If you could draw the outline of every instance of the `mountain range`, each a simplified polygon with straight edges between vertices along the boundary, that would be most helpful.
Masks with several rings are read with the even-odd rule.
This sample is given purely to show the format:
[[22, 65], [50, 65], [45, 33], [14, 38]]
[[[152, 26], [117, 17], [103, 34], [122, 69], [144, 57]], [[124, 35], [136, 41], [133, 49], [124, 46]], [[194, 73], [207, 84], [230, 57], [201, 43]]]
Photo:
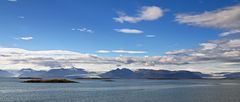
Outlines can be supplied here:
[[41, 71], [34, 70], [30, 68], [25, 68], [18, 71], [19, 76], [17, 77], [40, 77], [45, 73], [48, 71], [43, 71], [39, 70]]
[[47, 71], [41, 71], [41, 70], [39, 71], [28, 68], [27, 69], [23, 69], [19, 71], [19, 75], [20, 73], [19, 77], [33, 77], [48, 78], [55, 78], [70, 77], [77, 76], [75, 77], [80, 77], [85, 74], [88, 74], [88, 72], [83, 69], [79, 68], [72, 68], [66, 69], [62, 68], [58, 69], [51, 69]]
[[[47, 71], [39, 70], [34, 70], [30, 68], [24, 68], [16, 72], [19, 74], [18, 77], [25, 77], [44, 78], [90, 78], [88, 77], [93, 78], [95, 77], [100, 78], [116, 78], [129, 79], [133, 78], [140, 79], [186, 79], [195, 79], [208, 78], [212, 77], [212, 75], [199, 72], [194, 72], [183, 70], [175, 71], [163, 70], [143, 69], [139, 69], [134, 71], [127, 68], [117, 68], [113, 70], [108, 71], [103, 73], [98, 74], [95, 72], [89, 72], [81, 68], [77, 68], [73, 67], [73, 68], [64, 69], [64, 68], [55, 69], [51, 69]], [[240, 72], [237, 72], [233, 73], [224, 73], [223, 77], [226, 78], [240, 78]], [[0, 70], [0, 77], [12, 77], [15, 75], [14, 74], [8, 71], [4, 70]]]
[[100, 76], [104, 78], [159, 78], [166, 79], [168, 78], [173, 79], [177, 78], [178, 79], [198, 79], [206, 77], [210, 77], [210, 75], [201, 73], [199, 72], [182, 71], [177, 71], [161, 70], [144, 69], [140, 69], [135, 71], [130, 70], [126, 68], [121, 69], [117, 68], [118, 69], [114, 70], [101, 74]]
[[237, 72], [233, 73], [228, 73], [223, 76], [226, 78], [240, 78], [240, 72]]
[[0, 70], [0, 77], [11, 77], [15, 75], [9, 72], [4, 70]]

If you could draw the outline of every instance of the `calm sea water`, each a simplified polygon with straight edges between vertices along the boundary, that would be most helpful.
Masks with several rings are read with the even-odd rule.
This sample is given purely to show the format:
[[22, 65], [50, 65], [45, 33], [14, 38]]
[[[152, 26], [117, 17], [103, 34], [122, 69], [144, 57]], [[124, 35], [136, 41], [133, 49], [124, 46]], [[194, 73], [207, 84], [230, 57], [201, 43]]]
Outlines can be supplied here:
[[14, 78], [0, 78], [0, 102], [240, 102], [240, 80], [114, 80], [114, 82], [107, 82], [99, 80], [76, 80], [80, 83], [54, 84], [47, 84], [43, 83], [39, 84], [29, 83], [21, 83], [22, 80]]

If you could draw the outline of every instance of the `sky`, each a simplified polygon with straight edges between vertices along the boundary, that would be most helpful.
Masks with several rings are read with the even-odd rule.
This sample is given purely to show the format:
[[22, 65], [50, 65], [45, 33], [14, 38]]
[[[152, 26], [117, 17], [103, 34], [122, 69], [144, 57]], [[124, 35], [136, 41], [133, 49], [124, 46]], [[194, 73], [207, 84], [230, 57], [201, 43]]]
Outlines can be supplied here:
[[142, 68], [176, 70], [185, 70], [207, 72], [233, 72], [240, 71], [240, 0], [188, 0], [184, 1], [176, 0], [85, 0], [0, 0], [0, 69], [11, 69], [32, 68], [38, 70], [47, 70], [53, 68], [69, 68], [73, 66], [92, 71], [105, 71], [113, 69], [117, 67], [126, 67], [134, 70]]

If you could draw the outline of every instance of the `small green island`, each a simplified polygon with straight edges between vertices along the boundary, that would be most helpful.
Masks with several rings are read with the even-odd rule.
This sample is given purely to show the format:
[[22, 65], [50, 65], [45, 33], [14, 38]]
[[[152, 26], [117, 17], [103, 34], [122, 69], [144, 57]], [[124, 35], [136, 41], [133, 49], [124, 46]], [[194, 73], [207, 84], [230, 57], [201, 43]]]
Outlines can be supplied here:
[[77, 83], [77, 82], [65, 79], [33, 79], [31, 80], [23, 81], [23, 83]]

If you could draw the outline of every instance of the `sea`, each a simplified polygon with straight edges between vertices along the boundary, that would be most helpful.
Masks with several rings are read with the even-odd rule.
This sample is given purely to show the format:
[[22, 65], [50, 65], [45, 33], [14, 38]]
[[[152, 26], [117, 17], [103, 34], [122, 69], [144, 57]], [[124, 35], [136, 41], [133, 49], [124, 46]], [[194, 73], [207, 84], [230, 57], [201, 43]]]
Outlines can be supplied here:
[[79, 83], [22, 83], [23, 79], [13, 78], [0, 78], [0, 102], [240, 102], [240, 80], [205, 80], [203, 79], [199, 80], [195, 79], [189, 80], [159, 80], [137, 79], [114, 79], [113, 81], [97, 80], [78, 80], [74, 79]]

